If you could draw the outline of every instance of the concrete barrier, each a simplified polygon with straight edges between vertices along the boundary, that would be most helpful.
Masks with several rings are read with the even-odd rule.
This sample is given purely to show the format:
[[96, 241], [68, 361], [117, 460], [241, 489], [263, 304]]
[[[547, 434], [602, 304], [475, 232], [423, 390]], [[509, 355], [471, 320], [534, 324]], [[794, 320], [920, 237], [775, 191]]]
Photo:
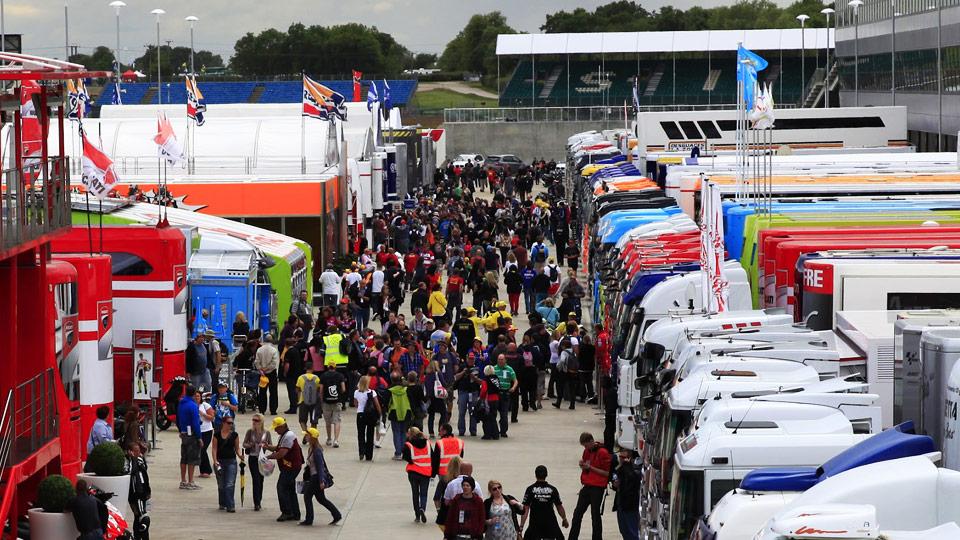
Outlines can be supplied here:
[[586, 121], [564, 122], [558, 121], [536, 122], [447, 122], [442, 125], [446, 129], [447, 145], [447, 156], [452, 157], [462, 153], [501, 154], [513, 154], [528, 163], [535, 158], [552, 159], [562, 162], [565, 158], [565, 147], [568, 137], [573, 134], [593, 129], [597, 130], [623, 128], [622, 122], [612, 121]]

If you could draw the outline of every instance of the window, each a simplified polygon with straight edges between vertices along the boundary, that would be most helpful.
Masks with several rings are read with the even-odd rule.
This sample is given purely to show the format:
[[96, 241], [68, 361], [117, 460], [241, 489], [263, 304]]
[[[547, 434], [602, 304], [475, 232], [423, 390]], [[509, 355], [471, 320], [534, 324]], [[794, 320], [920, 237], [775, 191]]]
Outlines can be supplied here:
[[153, 268], [147, 261], [135, 254], [126, 252], [112, 252], [108, 254], [111, 256], [112, 276], [145, 276], [152, 273]]
[[717, 504], [722, 497], [732, 490], [738, 488], [741, 480], [724, 479], [726, 480], [712, 480], [710, 483], [710, 509], [706, 509], [709, 511]]

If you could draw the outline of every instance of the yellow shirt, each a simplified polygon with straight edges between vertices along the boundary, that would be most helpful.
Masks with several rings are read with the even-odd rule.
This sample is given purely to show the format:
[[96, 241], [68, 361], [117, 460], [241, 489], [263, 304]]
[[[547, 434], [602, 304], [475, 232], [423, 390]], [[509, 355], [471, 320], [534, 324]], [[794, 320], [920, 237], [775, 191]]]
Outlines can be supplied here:
[[432, 317], [440, 316], [444, 316], [446, 312], [446, 307], [448, 303], [446, 298], [442, 291], [435, 291], [431, 293], [428, 302], [428, 309]]
[[476, 315], [472, 315], [474, 316], [466, 317], [473, 323], [475, 331], [475, 336], [477, 337], [481, 336], [481, 332], [483, 328], [483, 319]]
[[491, 311], [482, 321], [483, 326], [485, 327], [487, 331], [492, 331], [497, 328], [501, 319], [512, 318], [511, 314], [505, 310], [498, 311]]
[[298, 391], [298, 404], [303, 404], [303, 390], [306, 380], [310, 379], [315, 381], [317, 387], [318, 399], [319, 402], [319, 397], [322, 392], [322, 388], [320, 382], [320, 378], [314, 373], [306, 373], [297, 378], [296, 387]]

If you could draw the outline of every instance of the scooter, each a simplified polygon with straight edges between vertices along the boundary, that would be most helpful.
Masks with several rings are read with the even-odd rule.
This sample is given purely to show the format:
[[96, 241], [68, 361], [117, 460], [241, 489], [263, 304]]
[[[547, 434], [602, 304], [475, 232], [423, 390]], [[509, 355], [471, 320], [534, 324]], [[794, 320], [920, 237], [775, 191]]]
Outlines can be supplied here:
[[156, 425], [161, 430], [166, 430], [176, 421], [177, 409], [180, 401], [184, 395], [189, 381], [184, 377], [178, 376], [169, 381], [170, 387], [164, 395], [164, 405], [156, 410]]

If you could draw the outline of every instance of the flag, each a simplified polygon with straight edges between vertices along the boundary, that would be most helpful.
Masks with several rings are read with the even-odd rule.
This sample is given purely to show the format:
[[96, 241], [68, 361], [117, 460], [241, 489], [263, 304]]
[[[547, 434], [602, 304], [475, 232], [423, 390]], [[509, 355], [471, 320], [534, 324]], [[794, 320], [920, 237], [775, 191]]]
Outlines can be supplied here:
[[113, 162], [104, 152], [88, 140], [82, 128], [80, 134], [83, 148], [82, 165], [82, 182], [88, 192], [102, 200], [114, 189], [118, 181], [113, 166]]
[[203, 316], [203, 311], [201, 306], [200, 297], [196, 298], [194, 303], [195, 309], [193, 330], [195, 336], [203, 334], [209, 327], [207, 320]]
[[389, 85], [385, 79], [384, 80], [383, 103], [384, 117], [387, 121], [389, 126], [390, 112], [392, 108], [392, 103], [390, 89]]
[[69, 111], [67, 117], [71, 120], [79, 120], [86, 116], [89, 112], [90, 106], [90, 99], [82, 79], [73, 80], [68, 78], [67, 84]]
[[379, 96], [375, 82], [371, 80], [368, 88], [367, 99], [367, 107], [368, 111], [372, 111], [373, 107], [375, 103], [379, 102]]
[[170, 122], [164, 113], [158, 111], [158, 132], [153, 139], [158, 146], [158, 150], [161, 156], [166, 159], [167, 163], [171, 166], [183, 166], [186, 162], [183, 149], [177, 139]]
[[640, 103], [638, 93], [638, 83], [639, 77], [635, 77], [633, 86], [632, 91], [632, 97], [633, 113], [638, 115], [640, 108]]
[[714, 313], [727, 311], [728, 283], [724, 277], [722, 271], [725, 255], [722, 206], [719, 188], [714, 184], [702, 179], [701, 186], [700, 226], [701, 233], [700, 246], [701, 282], [702, 289], [701, 295], [704, 312]]
[[743, 98], [748, 110], [752, 109], [754, 105], [754, 93], [757, 82], [757, 72], [765, 69], [768, 65], [767, 61], [755, 53], [747, 49], [740, 45], [738, 49], [737, 58], [737, 81], [743, 84]]
[[27, 179], [33, 181], [39, 174], [39, 166], [42, 155], [43, 137], [43, 132], [33, 98], [35, 94], [40, 94], [40, 87], [37, 82], [30, 80], [25, 80], [21, 83], [20, 96], [21, 100], [20, 111], [22, 125], [21, 140], [24, 172]]
[[122, 101], [121, 94], [126, 92], [120, 87], [120, 68], [119, 63], [115, 60], [113, 63], [113, 71], [115, 76], [114, 87], [114, 92], [111, 101], [111, 105], [122, 105]]
[[757, 96], [755, 106], [748, 116], [749, 119], [752, 123], [752, 129], [773, 129], [775, 121], [774, 101], [771, 88], [769, 84], [764, 87], [757, 88]]
[[302, 114], [311, 118], [328, 119], [334, 116], [346, 121], [347, 117], [347, 111], [344, 96], [305, 76], [303, 76], [303, 107]]
[[206, 110], [206, 106], [203, 102], [204, 98], [197, 85], [195, 80], [195, 76], [187, 75], [185, 81], [187, 96], [187, 116], [195, 121], [197, 126], [201, 126], [205, 124], [204, 114]]
[[362, 102], [361, 89], [361, 84], [362, 72], [353, 69], [353, 102]]

